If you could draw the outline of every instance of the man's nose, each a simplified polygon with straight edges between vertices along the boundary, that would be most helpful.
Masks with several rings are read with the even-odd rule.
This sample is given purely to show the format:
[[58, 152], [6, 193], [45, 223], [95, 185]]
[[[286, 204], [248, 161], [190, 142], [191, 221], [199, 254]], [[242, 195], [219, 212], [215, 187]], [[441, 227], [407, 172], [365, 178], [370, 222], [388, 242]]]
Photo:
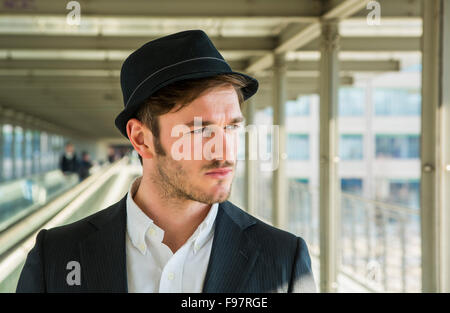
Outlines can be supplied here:
[[208, 157], [213, 160], [215, 159], [218, 160], [227, 160], [234, 161], [236, 158], [236, 152], [237, 144], [236, 135], [231, 133], [227, 132], [223, 129], [218, 128], [215, 132], [212, 139], [215, 143], [211, 148], [211, 153]]

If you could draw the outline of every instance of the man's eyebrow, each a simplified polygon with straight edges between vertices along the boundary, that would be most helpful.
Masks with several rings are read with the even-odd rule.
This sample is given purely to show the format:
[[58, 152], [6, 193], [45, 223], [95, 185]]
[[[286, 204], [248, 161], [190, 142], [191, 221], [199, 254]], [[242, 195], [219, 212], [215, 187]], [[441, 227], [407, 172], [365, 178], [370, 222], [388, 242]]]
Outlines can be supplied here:
[[[240, 123], [245, 121], [245, 119], [243, 116], [239, 116], [232, 119], [228, 124], [235, 124]], [[203, 119], [201, 125], [204, 126], [205, 126], [213, 124], [217, 124], [215, 122], [206, 120], [207, 121], [203, 121]], [[194, 125], [194, 120], [184, 124], [189, 127], [195, 126]]]

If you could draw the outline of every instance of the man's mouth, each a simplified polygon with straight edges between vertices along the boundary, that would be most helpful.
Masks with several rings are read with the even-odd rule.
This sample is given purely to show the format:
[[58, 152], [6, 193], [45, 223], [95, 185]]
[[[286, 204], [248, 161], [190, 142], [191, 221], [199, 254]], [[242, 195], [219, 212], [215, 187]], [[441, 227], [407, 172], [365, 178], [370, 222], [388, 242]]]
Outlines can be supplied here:
[[224, 178], [231, 174], [232, 170], [232, 168], [220, 168], [222, 169], [217, 169], [210, 171], [205, 174], [206, 175], [209, 177], [216, 178], [220, 178], [218, 179]]

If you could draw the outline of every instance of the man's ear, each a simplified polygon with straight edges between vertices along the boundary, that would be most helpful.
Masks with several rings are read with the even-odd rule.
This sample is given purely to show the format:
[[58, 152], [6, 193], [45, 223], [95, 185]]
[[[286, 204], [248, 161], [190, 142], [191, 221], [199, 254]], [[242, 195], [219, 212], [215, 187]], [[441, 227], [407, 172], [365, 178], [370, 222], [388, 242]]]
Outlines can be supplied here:
[[131, 118], [133, 119], [128, 120], [126, 127], [127, 134], [130, 141], [134, 148], [143, 159], [149, 159], [154, 157], [155, 153], [154, 149], [153, 136], [151, 132], [146, 125], [141, 122], [135, 118]]

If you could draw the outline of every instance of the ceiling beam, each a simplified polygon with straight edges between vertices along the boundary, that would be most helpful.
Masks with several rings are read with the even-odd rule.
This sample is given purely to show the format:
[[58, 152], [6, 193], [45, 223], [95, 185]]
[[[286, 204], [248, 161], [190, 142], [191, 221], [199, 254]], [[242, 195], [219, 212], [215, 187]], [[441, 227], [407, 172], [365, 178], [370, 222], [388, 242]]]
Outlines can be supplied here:
[[[372, 37], [341, 37], [340, 47], [340, 51], [378, 52], [389, 51], [409, 52], [414, 51], [421, 51], [421, 37], [382, 37], [374, 36]], [[319, 47], [319, 40], [314, 40], [301, 48], [299, 51], [318, 51]]]
[[[90, 36], [68, 35], [33, 35], [11, 34], [0, 35], [0, 47], [3, 49], [65, 49], [78, 50], [85, 49], [108, 50], [133, 50], [158, 37], [144, 36]], [[220, 50], [255, 51], [270, 51], [276, 46], [276, 37], [212, 37], [211, 39], [216, 47]]]
[[[116, 81], [114, 86], [109, 79], [95, 78], [91, 79], [87, 78], [60, 81], [57, 77], [52, 80], [47, 79], [43, 80], [36, 80], [27, 82], [19, 80], [13, 80], [6, 78], [0, 78], [0, 90], [22, 90], [25, 92], [28, 90], [38, 90], [42, 91], [42, 95], [51, 95], [62, 91], [61, 96], [63, 96], [70, 91], [83, 90], [83, 93], [78, 93], [77, 97], [83, 98], [86, 94], [84, 92], [100, 93], [101, 92], [109, 91], [113, 92], [120, 91], [120, 87], [118, 81]], [[318, 85], [319, 76], [306, 76], [304, 77], [288, 77], [288, 85], [293, 87], [305, 84]], [[271, 77], [263, 77], [262, 78], [258, 78], [261, 88], [270, 88], [271, 82]], [[341, 79], [341, 83], [347, 85], [353, 83], [353, 78], [344, 75]], [[121, 102], [121, 98], [117, 100]]]
[[[70, 70], [113, 70], [117, 71], [121, 69], [122, 61], [101, 61], [79, 60], [26, 60], [18, 59], [16, 60], [0, 60], [0, 72], [11, 69], [12, 70], [68, 70], [70, 74]], [[398, 61], [391, 60], [373, 61], [340, 61], [340, 70], [345, 71], [365, 72], [367, 71], [372, 72], [397, 71], [401, 68]], [[286, 63], [288, 71], [315, 71], [319, 70], [319, 61], [290, 61]], [[229, 64], [234, 70], [241, 71], [245, 69], [247, 61], [230, 61]]]
[[[93, 1], [85, 0], [79, 0], [82, 15], [91, 16], [105, 15], [108, 16], [123, 16], [170, 17], [210, 18], [223, 17], [290, 17], [301, 18], [320, 17], [321, 9], [321, 1], [301, 0], [256, 1], [240, 0], [229, 0], [225, 1], [219, 0], [154, 0], [150, 1], [146, 0], [134, 0], [131, 5], [129, 2], [121, 0], [97, 0]], [[33, 1], [12, 1], [12, 4], [3, 6], [2, 10], [4, 14], [61, 15], [67, 15], [66, 2], [58, 0], [37, 0]]]
[[[255, 1], [241, 0], [230, 0], [226, 1], [218, 0], [134, 0], [132, 5], [122, 0], [78, 0], [81, 7], [81, 14], [87, 16], [133, 17], [190, 19], [195, 18], [227, 19], [232, 18], [282, 18], [303, 22], [307, 22], [321, 17], [323, 10], [321, 1], [301, 0]], [[67, 2], [56, 0], [36, 0], [32, 1], [11, 1], [2, 6], [2, 15], [16, 15], [51, 16], [59, 15], [66, 16], [69, 11], [66, 7]], [[421, 0], [378, 0], [382, 8], [382, 17], [421, 17]], [[352, 9], [351, 2], [338, 8], [337, 6], [343, 2], [342, 0], [332, 0], [330, 5], [336, 7], [333, 14], [346, 13], [341, 11]], [[367, 11], [363, 8], [353, 14], [358, 17], [367, 16]]]
[[[421, 8], [422, 0], [394, 0], [396, 1], [388, 0], [376, 0], [380, 3], [381, 11], [381, 20], [388, 18], [394, 18], [398, 19], [409, 18], [422, 18]], [[355, 17], [361, 17], [366, 18], [369, 11], [364, 9], [352, 15]]]
[[[111, 70], [116, 71], [121, 69], [124, 60], [107, 60], [103, 61], [95, 60], [66, 60], [62, 59], [58, 60], [52, 59], [47, 60], [39, 59], [0, 59], [0, 70], [9, 69], [32, 70], [42, 69], [43, 70]], [[247, 63], [246, 61], [228, 61], [228, 64], [234, 69], [244, 69]]]
[[[247, 67], [246, 72], [252, 73], [257, 72], [269, 67], [273, 64], [273, 53], [279, 54], [290, 51], [294, 51], [306, 45], [310, 42], [319, 37], [320, 33], [320, 23], [316, 22], [305, 27], [299, 26], [297, 31], [292, 32], [291, 30], [287, 30], [290, 35], [282, 34], [280, 41], [273, 51], [267, 55], [260, 58], [253, 62]], [[346, 0], [338, 3], [328, 11], [322, 15], [322, 19], [342, 19], [348, 17], [366, 7], [368, 0]]]
[[[339, 61], [340, 71], [361, 72], [376, 72], [399, 71], [400, 69], [400, 62], [393, 60], [383, 60], [353, 61], [349, 61]], [[319, 71], [319, 61], [291, 61], [286, 63], [289, 71]]]

